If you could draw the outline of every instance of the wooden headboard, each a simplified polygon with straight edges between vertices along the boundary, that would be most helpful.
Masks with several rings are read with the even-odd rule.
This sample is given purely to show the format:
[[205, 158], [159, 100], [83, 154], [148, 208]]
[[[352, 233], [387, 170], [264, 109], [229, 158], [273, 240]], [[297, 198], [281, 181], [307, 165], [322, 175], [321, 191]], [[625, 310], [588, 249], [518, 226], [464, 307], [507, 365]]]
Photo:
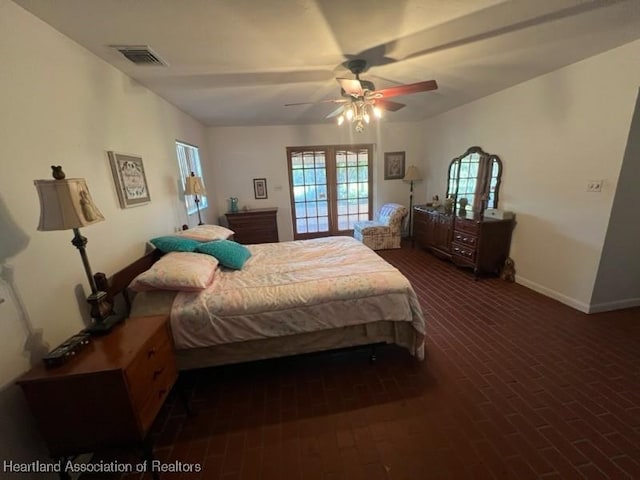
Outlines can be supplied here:
[[163, 254], [160, 250], [154, 249], [117, 272], [109, 279], [101, 272], [96, 273], [94, 276], [98, 290], [107, 292], [109, 301], [113, 304], [116, 297], [121, 293], [125, 301], [128, 315], [131, 308], [131, 300], [127, 291], [127, 287], [136, 276], [150, 268]]
[[[107, 292], [109, 302], [113, 305], [115, 300], [120, 293], [122, 295], [126, 304], [127, 316], [131, 309], [131, 300], [127, 288], [134, 278], [141, 273], [149, 269], [164, 253], [157, 249], [153, 249], [148, 253], [133, 262], [117, 272], [109, 279], [104, 273], [99, 272], [94, 275], [96, 286], [98, 290]], [[188, 230], [189, 226], [186, 224], [182, 224], [182, 231]]]

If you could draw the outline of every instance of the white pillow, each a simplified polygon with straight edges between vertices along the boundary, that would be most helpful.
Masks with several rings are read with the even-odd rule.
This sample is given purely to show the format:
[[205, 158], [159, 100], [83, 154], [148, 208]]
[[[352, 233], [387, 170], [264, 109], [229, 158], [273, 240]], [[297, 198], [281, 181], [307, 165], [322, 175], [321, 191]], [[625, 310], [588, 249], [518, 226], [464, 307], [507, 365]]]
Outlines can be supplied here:
[[191, 252], [170, 252], [163, 256], [146, 271], [138, 275], [128, 287], [135, 291], [163, 290], [186, 291], [197, 291], [208, 287], [213, 281], [218, 265], [218, 260], [213, 257], [203, 254]]
[[218, 225], [200, 225], [178, 233], [178, 235], [187, 238], [196, 240], [202, 242], [209, 242], [209, 241], [226, 239], [230, 238], [234, 233], [232, 230]]

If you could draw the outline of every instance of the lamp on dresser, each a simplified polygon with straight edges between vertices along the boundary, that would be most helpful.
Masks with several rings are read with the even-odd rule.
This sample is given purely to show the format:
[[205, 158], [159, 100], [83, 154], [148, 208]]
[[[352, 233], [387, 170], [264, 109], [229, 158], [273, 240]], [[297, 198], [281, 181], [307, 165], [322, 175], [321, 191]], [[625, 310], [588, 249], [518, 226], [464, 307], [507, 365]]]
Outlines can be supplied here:
[[114, 314], [111, 301], [105, 291], [98, 290], [86, 253], [87, 238], [81, 235], [79, 228], [87, 226], [104, 221], [104, 217], [94, 203], [84, 178], [66, 178], [61, 166], [52, 166], [54, 180], [34, 180], [40, 202], [40, 218], [38, 227], [39, 231], [73, 230], [74, 236], [71, 242], [79, 251], [85, 271], [92, 293], [86, 298], [91, 307], [92, 324], [85, 329], [90, 333], [101, 334], [109, 332], [113, 326], [121, 321], [123, 317]]
[[203, 183], [201, 177], [195, 176], [195, 173], [192, 171], [190, 176], [186, 178], [185, 192], [183, 193], [186, 195], [193, 195], [197, 210], [199, 223], [197, 225], [203, 225], [201, 217], [200, 209], [199, 205], [201, 201], [199, 197], [208, 195], [207, 194]]
[[409, 208], [408, 227], [408, 236], [411, 237], [413, 232], [411, 231], [413, 222], [412, 223], [413, 209], [413, 190], [414, 182], [423, 180], [421, 174], [416, 166], [411, 165], [407, 169], [405, 176], [403, 178], [403, 182], [410, 182]]

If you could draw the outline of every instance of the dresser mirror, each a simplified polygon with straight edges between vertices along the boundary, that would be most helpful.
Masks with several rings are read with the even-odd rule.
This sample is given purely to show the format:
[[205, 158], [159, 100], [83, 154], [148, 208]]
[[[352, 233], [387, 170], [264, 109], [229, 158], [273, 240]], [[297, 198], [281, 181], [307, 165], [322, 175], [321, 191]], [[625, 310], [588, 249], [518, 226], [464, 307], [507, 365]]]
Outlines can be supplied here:
[[461, 206], [461, 199], [466, 198], [466, 214], [474, 216], [480, 214], [487, 208], [497, 208], [502, 169], [502, 163], [498, 156], [484, 152], [480, 147], [475, 146], [469, 148], [466, 152], [450, 161], [446, 197], [453, 198], [457, 215], [465, 216], [465, 208]]

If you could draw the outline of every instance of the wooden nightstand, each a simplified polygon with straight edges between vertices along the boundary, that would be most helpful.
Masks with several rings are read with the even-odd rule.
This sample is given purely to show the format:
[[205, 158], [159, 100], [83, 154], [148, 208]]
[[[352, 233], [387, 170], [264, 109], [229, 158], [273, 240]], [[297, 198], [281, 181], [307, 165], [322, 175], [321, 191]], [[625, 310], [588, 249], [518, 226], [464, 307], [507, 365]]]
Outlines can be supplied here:
[[163, 315], [128, 319], [107, 335], [96, 337], [74, 358], [61, 366], [47, 368], [41, 363], [16, 381], [21, 387], [52, 457], [62, 458], [112, 447], [131, 446], [142, 448], [146, 458], [151, 460], [152, 452], [146, 435], [177, 378], [177, 371], [168, 317]]

